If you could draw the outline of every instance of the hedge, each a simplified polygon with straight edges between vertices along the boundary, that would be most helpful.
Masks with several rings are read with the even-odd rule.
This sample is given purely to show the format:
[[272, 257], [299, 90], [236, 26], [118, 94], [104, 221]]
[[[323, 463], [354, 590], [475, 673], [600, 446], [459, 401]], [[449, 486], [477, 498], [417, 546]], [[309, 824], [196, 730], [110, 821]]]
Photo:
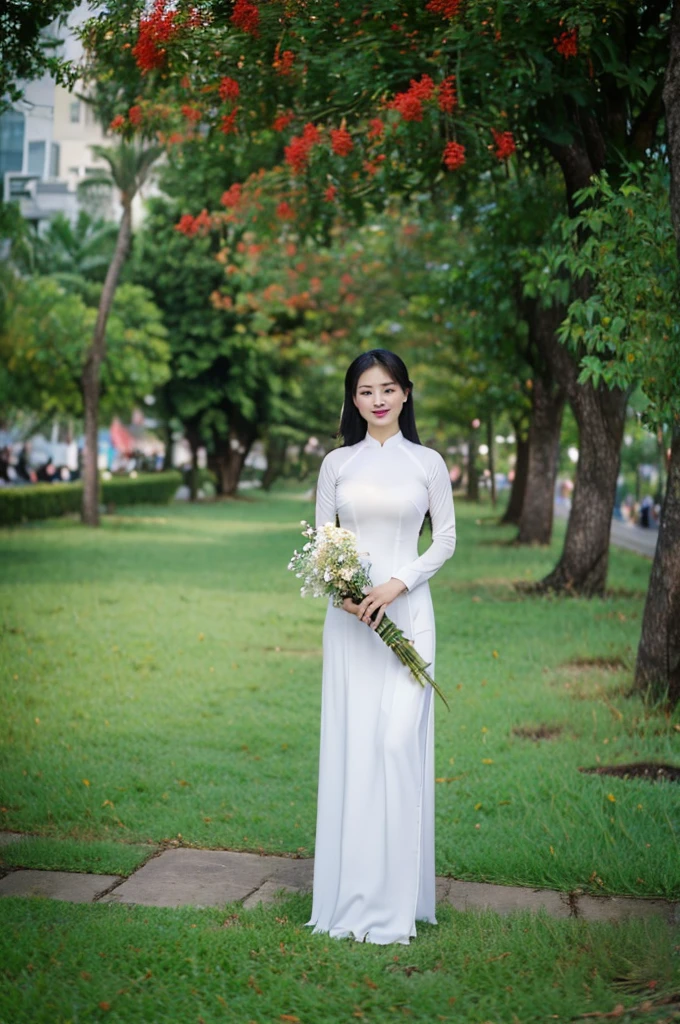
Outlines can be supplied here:
[[[71, 483], [39, 484], [0, 488], [0, 525], [8, 526], [26, 521], [49, 518], [69, 513], [79, 513], [82, 505], [82, 482]], [[142, 474], [135, 478], [126, 477], [114, 478], [101, 482], [101, 501], [106, 507], [139, 504], [166, 504], [171, 501], [181, 483], [181, 475], [174, 471], [154, 474]]]

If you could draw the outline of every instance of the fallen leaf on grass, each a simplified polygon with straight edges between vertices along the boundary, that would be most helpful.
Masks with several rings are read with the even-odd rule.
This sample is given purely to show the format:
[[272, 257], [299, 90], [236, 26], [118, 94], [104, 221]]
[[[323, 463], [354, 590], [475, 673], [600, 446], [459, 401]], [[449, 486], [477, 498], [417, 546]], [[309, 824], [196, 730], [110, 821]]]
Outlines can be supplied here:
[[279, 1020], [290, 1022], [290, 1024], [300, 1024], [300, 1018], [294, 1015], [286, 1014], [281, 1014]]

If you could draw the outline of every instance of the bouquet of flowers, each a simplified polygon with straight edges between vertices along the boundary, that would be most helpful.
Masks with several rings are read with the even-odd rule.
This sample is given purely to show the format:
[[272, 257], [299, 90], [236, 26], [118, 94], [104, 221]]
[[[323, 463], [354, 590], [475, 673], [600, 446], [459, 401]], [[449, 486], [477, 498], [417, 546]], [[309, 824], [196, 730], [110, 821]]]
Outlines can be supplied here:
[[[328, 523], [315, 530], [307, 521], [301, 520], [303, 537], [308, 538], [301, 551], [295, 550], [288, 565], [289, 570], [295, 571], [296, 577], [304, 580], [300, 590], [302, 596], [332, 596], [334, 606], [341, 607], [345, 598], [350, 598], [358, 605], [365, 597], [364, 588], [373, 586], [368, 572], [371, 563], [363, 564], [356, 546], [355, 533]], [[424, 686], [429, 682], [448, 708], [448, 703], [441, 690], [427, 671], [428, 664], [416, 650], [412, 640], [407, 639], [400, 628], [385, 615], [374, 631], [394, 652], [402, 663], [408, 667], [416, 680]]]

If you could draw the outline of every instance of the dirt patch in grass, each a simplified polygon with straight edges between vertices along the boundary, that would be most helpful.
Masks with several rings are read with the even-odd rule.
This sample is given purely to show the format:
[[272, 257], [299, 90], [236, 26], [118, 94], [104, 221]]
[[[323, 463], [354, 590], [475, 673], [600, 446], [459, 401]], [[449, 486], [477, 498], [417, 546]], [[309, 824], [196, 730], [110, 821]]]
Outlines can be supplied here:
[[562, 731], [563, 727], [559, 725], [550, 725], [542, 723], [535, 726], [514, 726], [511, 731], [520, 738], [529, 739], [536, 741], [543, 739], [552, 739], [559, 735]]
[[610, 672], [617, 671], [627, 668], [626, 662], [619, 656], [609, 656], [586, 657], [575, 658], [568, 662], [562, 667], [570, 669], [593, 669]]
[[578, 770], [584, 773], [615, 776], [623, 779], [640, 778], [654, 782], [663, 781], [680, 782], [680, 767], [660, 762], [634, 762], [620, 765], [585, 767], [579, 766]]

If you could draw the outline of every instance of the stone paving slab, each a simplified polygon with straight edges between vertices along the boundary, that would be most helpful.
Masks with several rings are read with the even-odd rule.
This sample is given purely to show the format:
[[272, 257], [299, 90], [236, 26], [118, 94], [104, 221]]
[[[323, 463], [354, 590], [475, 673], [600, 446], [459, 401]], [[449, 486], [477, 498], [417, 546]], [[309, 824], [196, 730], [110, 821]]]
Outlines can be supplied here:
[[7, 846], [24, 838], [23, 834], [14, 832], [0, 831], [0, 847]]
[[[27, 896], [38, 895], [75, 902], [100, 902], [169, 907], [192, 905], [200, 907], [217, 906], [241, 900], [245, 908], [276, 902], [278, 892], [311, 891], [314, 860], [227, 851], [178, 848], [165, 851], [150, 860], [127, 879], [112, 876], [53, 871], [24, 870], [10, 871], [0, 882], [0, 896]], [[610, 896], [572, 895], [555, 890], [475, 882], [439, 877], [436, 881], [436, 902], [446, 901], [460, 911], [491, 909], [502, 915], [522, 910], [536, 911], [543, 909], [551, 916], [560, 918], [575, 917], [590, 920], [612, 921], [660, 915], [673, 925], [680, 925], [680, 903], [665, 900]], [[23, 837], [19, 833], [0, 833], [0, 846]]]
[[647, 899], [631, 897], [605, 896], [592, 896], [585, 894], [577, 896], [577, 916], [590, 920], [622, 920], [630, 918], [646, 918], [659, 915], [666, 917], [669, 923], [680, 926], [680, 903], [656, 899]]
[[278, 881], [272, 880], [266, 880], [260, 888], [246, 898], [243, 902], [244, 909], [250, 909], [261, 904], [269, 905], [277, 901], [280, 891], [283, 890], [287, 893], [301, 891], [297, 888], [292, 886], [285, 885]]
[[243, 900], [258, 890], [268, 880], [297, 889], [311, 888], [312, 861], [234, 852], [179, 848], [165, 851], [157, 857], [151, 859], [114, 891], [101, 901], [172, 907], [185, 905], [218, 906], [228, 902]]
[[437, 900], [447, 902], [462, 911], [491, 909], [502, 915], [506, 915], [514, 911], [523, 910], [537, 911], [542, 908], [551, 916], [561, 918], [573, 916], [571, 907], [566, 893], [547, 889], [533, 889], [525, 887], [472, 882], [441, 877], [437, 879]]
[[119, 876], [75, 873], [71, 872], [32, 870], [18, 870], [10, 873], [0, 880], [0, 896], [41, 896], [76, 903], [89, 903], [116, 883], [122, 880]]

